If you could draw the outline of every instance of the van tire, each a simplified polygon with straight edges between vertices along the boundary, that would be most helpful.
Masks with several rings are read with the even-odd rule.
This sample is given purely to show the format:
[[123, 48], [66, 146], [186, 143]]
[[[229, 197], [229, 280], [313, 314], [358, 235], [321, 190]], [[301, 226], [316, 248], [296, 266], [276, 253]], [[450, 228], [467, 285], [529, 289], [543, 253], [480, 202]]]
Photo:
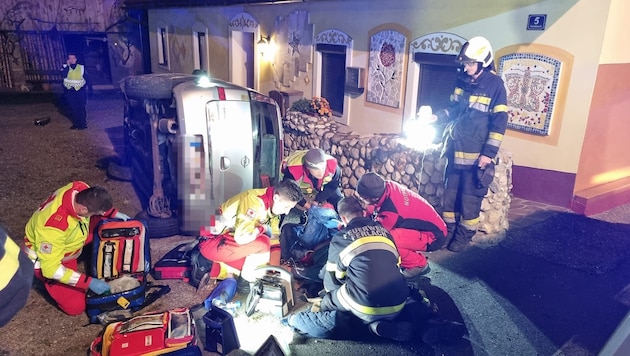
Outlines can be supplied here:
[[191, 75], [168, 73], [166, 74], [153, 74], [133, 76], [125, 78], [124, 83], [124, 92], [127, 97], [138, 99], [168, 99], [172, 98], [172, 88], [179, 84], [194, 79], [195, 77]]
[[179, 223], [177, 217], [173, 216], [166, 218], [157, 218], [149, 215], [146, 209], [138, 213], [134, 218], [138, 220], [142, 220], [146, 225], [147, 229], [146, 233], [149, 238], [160, 238], [167, 237], [179, 234]]

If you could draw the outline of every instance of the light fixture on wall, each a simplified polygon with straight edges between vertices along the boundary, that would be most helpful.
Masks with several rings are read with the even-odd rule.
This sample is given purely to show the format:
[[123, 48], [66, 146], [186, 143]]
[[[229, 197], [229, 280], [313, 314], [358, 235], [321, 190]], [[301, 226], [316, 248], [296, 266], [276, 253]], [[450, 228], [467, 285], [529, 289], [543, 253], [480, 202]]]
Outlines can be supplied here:
[[257, 47], [260, 54], [263, 59], [265, 59], [269, 56], [270, 48], [270, 36], [262, 36], [262, 34], [260, 39], [257, 43]]

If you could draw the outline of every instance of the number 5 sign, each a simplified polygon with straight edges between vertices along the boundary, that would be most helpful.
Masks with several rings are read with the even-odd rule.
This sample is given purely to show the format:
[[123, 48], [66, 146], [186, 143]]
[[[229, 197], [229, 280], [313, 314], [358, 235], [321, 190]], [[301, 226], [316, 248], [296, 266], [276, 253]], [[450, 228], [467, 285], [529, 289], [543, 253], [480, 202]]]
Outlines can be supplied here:
[[544, 30], [545, 28], [547, 14], [532, 14], [527, 17], [529, 18], [528, 19], [527, 30]]

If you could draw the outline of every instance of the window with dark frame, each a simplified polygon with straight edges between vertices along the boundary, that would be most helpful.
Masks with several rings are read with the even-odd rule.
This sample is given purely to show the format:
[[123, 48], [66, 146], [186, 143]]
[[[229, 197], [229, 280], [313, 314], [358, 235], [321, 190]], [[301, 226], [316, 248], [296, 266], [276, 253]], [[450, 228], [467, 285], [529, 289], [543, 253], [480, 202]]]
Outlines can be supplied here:
[[459, 70], [459, 65], [456, 60], [456, 56], [450, 55], [431, 54], [423, 53], [416, 53], [413, 60], [420, 65], [420, 75], [418, 87], [418, 91], [416, 113], [422, 105], [430, 105], [434, 112], [449, 106], [450, 94], [452, 94]]
[[158, 64], [167, 66], [168, 64], [167, 41], [167, 32], [166, 28], [158, 28], [157, 35], [158, 35], [158, 39], [157, 43], [158, 47]]
[[321, 84], [321, 96], [327, 99], [330, 105], [333, 115], [342, 117], [344, 108], [344, 93], [345, 77], [346, 55], [346, 46], [327, 44], [317, 44], [316, 50], [321, 53], [322, 57]]
[[196, 32], [197, 41], [198, 57], [198, 61], [197, 65], [199, 69], [206, 70], [207, 70], [205, 63], [206, 63], [206, 59], [205, 57], [207, 52], [207, 48], [206, 35], [204, 32]]
[[[420, 75], [418, 83], [418, 88], [416, 113], [421, 106], [427, 105], [431, 107], [434, 113], [446, 107], [450, 104], [450, 97], [453, 92], [460, 67], [455, 55], [448, 55], [421, 53], [414, 54], [414, 61], [420, 65]], [[442, 136], [444, 125], [436, 126], [437, 132], [434, 143], [438, 143]]]

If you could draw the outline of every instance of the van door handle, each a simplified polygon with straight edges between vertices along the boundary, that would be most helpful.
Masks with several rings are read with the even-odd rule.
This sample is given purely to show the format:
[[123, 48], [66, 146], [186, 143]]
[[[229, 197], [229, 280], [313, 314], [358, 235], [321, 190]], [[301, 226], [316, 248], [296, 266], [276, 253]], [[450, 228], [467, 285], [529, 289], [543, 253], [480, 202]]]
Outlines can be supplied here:
[[230, 168], [231, 162], [229, 158], [224, 156], [222, 156], [220, 162], [220, 169], [222, 170], [226, 170]]

